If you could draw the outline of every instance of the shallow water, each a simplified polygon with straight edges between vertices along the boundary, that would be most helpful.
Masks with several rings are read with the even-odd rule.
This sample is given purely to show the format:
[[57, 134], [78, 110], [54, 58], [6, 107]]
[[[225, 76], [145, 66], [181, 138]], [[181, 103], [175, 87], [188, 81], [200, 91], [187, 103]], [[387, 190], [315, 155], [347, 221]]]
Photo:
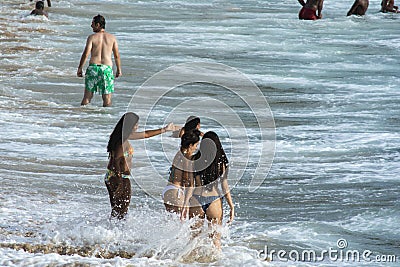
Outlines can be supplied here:
[[[398, 81], [399, 15], [379, 13], [379, 3], [371, 2], [366, 17], [346, 17], [350, 1], [325, 2], [322, 20], [311, 22], [296, 19], [300, 6], [296, 1], [128, 1], [124, 0], [94, 1], [54, 1], [48, 19], [27, 16], [33, 7], [32, 2], [4, 0], [0, 6], [0, 123], [1, 127], [0, 262], [1, 266], [60, 266], [64, 265], [113, 266], [202, 266], [289, 266], [352, 266], [357, 265], [396, 266], [393, 262], [377, 262], [384, 260], [400, 261], [399, 203], [400, 119]], [[232, 226], [223, 226], [223, 247], [221, 254], [215, 253], [206, 234], [191, 241], [188, 225], [165, 213], [159, 197], [172, 158], [180, 142], [167, 134], [141, 142], [135, 140], [133, 195], [128, 217], [124, 223], [109, 222], [109, 203], [103, 177], [107, 161], [106, 144], [117, 119], [128, 110], [141, 114], [141, 130], [156, 128], [170, 121], [181, 125], [188, 115], [196, 114], [202, 118], [202, 129], [218, 131], [229, 155], [232, 171], [230, 177], [237, 218]], [[101, 108], [101, 97], [95, 96], [91, 105], [82, 109], [79, 105], [83, 94], [83, 78], [76, 78], [76, 71], [86, 38], [91, 32], [90, 21], [98, 12], [105, 15], [107, 22], [106, 29], [118, 38], [124, 75], [116, 80], [112, 108]], [[278, 260], [276, 252], [270, 262], [264, 260], [263, 250], [286, 250], [286, 260], [290, 251], [314, 250], [317, 254], [330, 249], [341, 252], [370, 250], [372, 263], [362, 259], [357, 262], [326, 257], [316, 262]], [[261, 168], [265, 174], [261, 187], [254, 187], [255, 172]], [[183, 64], [177, 75], [161, 75], [177, 64]], [[211, 81], [221, 81], [234, 86], [230, 90]], [[338, 241], [347, 240], [347, 247], [340, 249]], [[183, 77], [191, 79], [192, 83], [179, 83]], [[253, 82], [260, 91], [254, 91], [247, 81]], [[155, 87], [142, 86], [155, 81]], [[205, 64], [213, 68], [198, 69]]]

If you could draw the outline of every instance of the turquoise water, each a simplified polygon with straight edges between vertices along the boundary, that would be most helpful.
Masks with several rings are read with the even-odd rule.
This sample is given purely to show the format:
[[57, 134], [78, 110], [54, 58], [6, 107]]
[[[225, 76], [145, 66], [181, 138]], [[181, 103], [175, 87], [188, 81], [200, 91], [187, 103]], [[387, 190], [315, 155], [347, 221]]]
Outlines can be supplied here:
[[[398, 56], [399, 41], [398, 14], [379, 14], [379, 3], [371, 2], [366, 17], [346, 17], [350, 1], [325, 2], [322, 20], [311, 22], [296, 19], [300, 6], [296, 1], [273, 2], [268, 1], [54, 1], [48, 19], [27, 16], [34, 5], [30, 1], [5, 1], [0, 6], [0, 111], [1, 137], [0, 266], [88, 265], [93, 266], [183, 266], [187, 265], [238, 266], [352, 266], [356, 265], [395, 266], [400, 256], [399, 208], [400, 126]], [[180, 126], [191, 113], [201, 116], [203, 131], [214, 130], [220, 134], [231, 161], [232, 172], [230, 177], [237, 218], [233, 225], [223, 227], [223, 246], [221, 254], [216, 253], [204, 236], [190, 241], [189, 225], [166, 214], [159, 197], [163, 179], [167, 175], [171, 157], [178, 148], [180, 142], [167, 134], [144, 142], [135, 141], [133, 196], [128, 218], [124, 224], [110, 224], [108, 196], [102, 180], [107, 162], [106, 143], [117, 120], [127, 109], [141, 114], [141, 129], [152, 129], [172, 121]], [[86, 109], [79, 106], [83, 93], [83, 79], [76, 77], [76, 71], [86, 38], [91, 32], [90, 21], [99, 12], [107, 18], [107, 31], [116, 35], [120, 48], [123, 76], [117, 79], [113, 107], [104, 110], [98, 95]], [[288, 259], [291, 251], [313, 250], [318, 255], [329, 249], [345, 253], [350, 250], [371, 251], [370, 257], [356, 262], [326, 256], [314, 263], [296, 260], [278, 260], [276, 252], [270, 262], [264, 261], [264, 252], [284, 250]], [[58, 245], [81, 251], [80, 255], [44, 254], [8, 248], [13, 244], [47, 248], [51, 253]], [[249, 187], [260, 167], [264, 174], [261, 186]], [[166, 69], [188, 63], [174, 75], [160, 76]], [[146, 112], [155, 97], [156, 101], [146, 120]], [[161, 95], [161, 88], [170, 84], [171, 90]], [[229, 90], [214, 81], [220, 81], [233, 86]], [[183, 76], [194, 83], [179, 84]], [[146, 81], [157, 85], [151, 88], [142, 87]], [[122, 257], [111, 254], [119, 251], [130, 254]], [[96, 251], [101, 251], [106, 259], [96, 257]], [[198, 69], [205, 64], [216, 69]], [[247, 81], [254, 82], [257, 90], [250, 86]], [[345, 240], [348, 247], [340, 247]]]

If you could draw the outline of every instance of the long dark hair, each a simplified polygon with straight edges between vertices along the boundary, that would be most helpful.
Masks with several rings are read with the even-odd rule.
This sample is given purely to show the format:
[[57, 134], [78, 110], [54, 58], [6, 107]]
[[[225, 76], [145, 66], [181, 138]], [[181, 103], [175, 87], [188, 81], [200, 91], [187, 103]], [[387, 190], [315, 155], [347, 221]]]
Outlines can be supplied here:
[[205, 133], [200, 144], [200, 155], [196, 163], [196, 168], [201, 177], [202, 185], [207, 185], [217, 180], [224, 172], [229, 162], [226, 155], [219, 138], [217, 134], [212, 131], [208, 131], [210, 132]]
[[107, 152], [111, 153], [113, 151], [117, 149], [117, 147], [122, 145], [128, 138], [131, 133], [134, 126], [138, 123], [139, 117], [136, 113], [128, 112], [123, 115], [118, 122], [110, 136], [110, 138], [107, 147]]
[[181, 138], [181, 150], [187, 149], [190, 145], [196, 144], [200, 139], [200, 131], [196, 130], [191, 130], [184, 133]]
[[195, 116], [189, 116], [187, 120], [183, 128], [184, 128], [185, 132], [190, 132], [188, 131], [196, 130], [197, 128], [197, 126], [200, 122], [200, 118]]

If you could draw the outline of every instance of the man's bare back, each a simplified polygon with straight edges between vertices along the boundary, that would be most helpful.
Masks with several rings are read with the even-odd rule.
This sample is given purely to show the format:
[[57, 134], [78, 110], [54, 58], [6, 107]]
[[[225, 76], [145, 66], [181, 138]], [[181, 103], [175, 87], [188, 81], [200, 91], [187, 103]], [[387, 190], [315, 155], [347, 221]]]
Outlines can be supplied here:
[[111, 55], [115, 45], [117, 47], [116, 39], [113, 35], [108, 33], [104, 31], [100, 31], [100, 32], [93, 34], [88, 38], [88, 42], [91, 47], [91, 58], [88, 64], [102, 64], [112, 66], [112, 62]]

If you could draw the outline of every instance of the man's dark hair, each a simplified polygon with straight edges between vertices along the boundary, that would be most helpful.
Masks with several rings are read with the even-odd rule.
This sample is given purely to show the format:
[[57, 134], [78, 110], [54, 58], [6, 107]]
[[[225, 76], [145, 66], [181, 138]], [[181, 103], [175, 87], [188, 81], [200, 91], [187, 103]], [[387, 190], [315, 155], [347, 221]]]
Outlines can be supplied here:
[[93, 17], [93, 20], [95, 24], [99, 23], [101, 28], [104, 29], [105, 29], [106, 22], [104, 17], [102, 15], [98, 14], [97, 16]]

